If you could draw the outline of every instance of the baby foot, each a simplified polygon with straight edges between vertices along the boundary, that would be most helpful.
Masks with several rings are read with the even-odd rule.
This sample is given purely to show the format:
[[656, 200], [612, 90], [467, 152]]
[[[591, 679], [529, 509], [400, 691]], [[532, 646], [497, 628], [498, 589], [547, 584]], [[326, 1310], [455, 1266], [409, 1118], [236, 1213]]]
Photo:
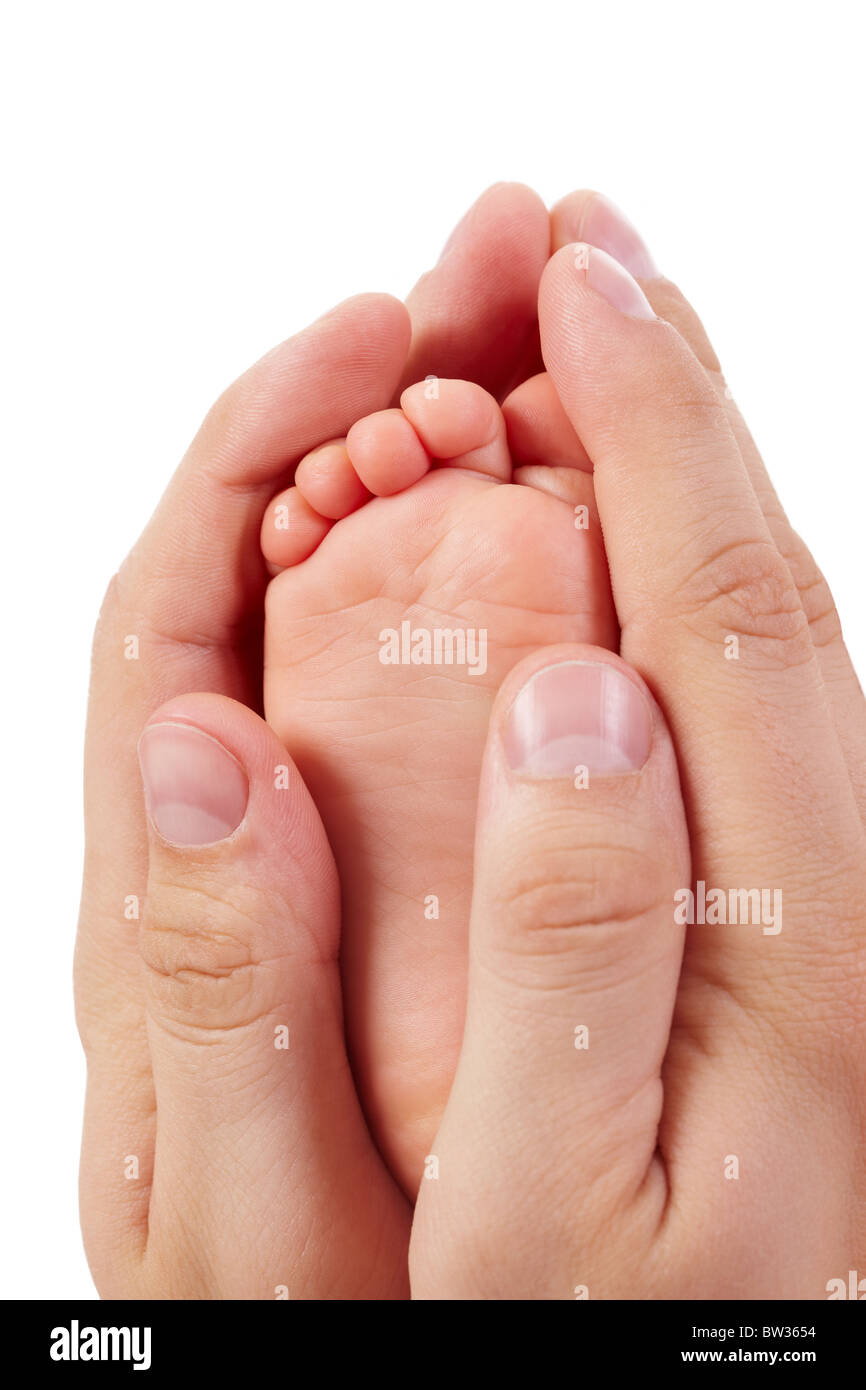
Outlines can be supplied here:
[[267, 718], [293, 756], [320, 810], [339, 869], [342, 888], [342, 968], [348, 1042], [362, 1100], [378, 1145], [408, 1193], [415, 1192], [453, 1075], [462, 1035], [477, 782], [494, 692], [513, 665], [540, 645], [580, 642], [616, 647], [617, 629], [587, 460], [544, 375], [522, 385], [501, 408], [492, 396], [471, 382], [428, 379], [405, 390], [400, 406], [357, 421], [345, 440], [330, 441], [300, 461], [293, 487], [272, 500], [262, 524], [262, 551], [276, 574], [266, 595], [265, 706]]

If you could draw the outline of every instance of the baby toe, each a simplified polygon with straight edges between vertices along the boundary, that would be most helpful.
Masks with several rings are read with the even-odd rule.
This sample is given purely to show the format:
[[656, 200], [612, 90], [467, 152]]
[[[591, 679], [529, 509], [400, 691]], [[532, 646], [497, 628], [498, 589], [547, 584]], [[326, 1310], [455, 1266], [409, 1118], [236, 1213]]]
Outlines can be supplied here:
[[372, 414], [360, 420], [350, 429], [346, 441], [348, 455], [363, 485], [376, 496], [387, 496], [404, 490], [420, 480], [429, 471], [430, 459], [412, 425], [400, 409], [391, 409]]
[[313, 509], [297, 487], [292, 487], [272, 499], [266, 511], [261, 528], [261, 546], [264, 557], [273, 568], [286, 568], [299, 563], [313, 553], [332, 525], [331, 520], [322, 516]]
[[338, 521], [357, 509], [372, 496], [361, 480], [352, 464], [344, 441], [332, 441], [306, 455], [297, 466], [294, 483], [306, 501], [322, 517]]
[[441, 464], [472, 469], [503, 481], [511, 478], [511, 463], [502, 413], [495, 398], [474, 382], [432, 378], [407, 388], [401, 398], [401, 406], [429, 454]]

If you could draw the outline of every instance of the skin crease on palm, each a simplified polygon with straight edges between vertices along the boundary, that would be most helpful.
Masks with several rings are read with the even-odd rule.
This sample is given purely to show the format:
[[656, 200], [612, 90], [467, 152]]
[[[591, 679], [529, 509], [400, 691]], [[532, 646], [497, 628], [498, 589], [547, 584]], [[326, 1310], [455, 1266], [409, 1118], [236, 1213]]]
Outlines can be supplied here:
[[[863, 1176], [864, 706], [824, 581], [788, 524], [696, 316], [613, 206], [590, 192], [570, 195], [549, 215], [529, 189], [501, 184], [479, 200], [406, 305], [374, 295], [348, 303], [258, 363], [212, 410], [150, 525], [110, 588], [97, 629], [87, 751], [87, 858], [76, 968], [79, 1024], [88, 1058], [81, 1220], [96, 1286], [107, 1297], [406, 1298], [418, 1298], [825, 1297], [829, 1280], [866, 1264]], [[382, 665], [379, 634], [409, 617], [414, 628], [464, 625], [489, 635], [484, 674]], [[784, 927], [677, 925], [673, 895], [695, 881], [730, 891], [758, 886], [781, 893]], [[259, 628], [266, 581], [258, 534], [269, 566], [263, 720]], [[129, 894], [141, 895], [140, 923], [117, 919]], [[118, 659], [130, 633], [140, 638], [141, 660]], [[274, 522], [281, 505], [294, 520], [282, 536]]]

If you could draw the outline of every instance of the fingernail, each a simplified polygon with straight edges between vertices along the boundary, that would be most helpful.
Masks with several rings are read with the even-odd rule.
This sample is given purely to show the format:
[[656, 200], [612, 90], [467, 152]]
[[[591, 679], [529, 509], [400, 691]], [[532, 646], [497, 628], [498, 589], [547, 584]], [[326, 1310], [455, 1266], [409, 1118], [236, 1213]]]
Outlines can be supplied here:
[[659, 272], [646, 245], [636, 229], [621, 210], [612, 202], [601, 194], [596, 194], [585, 209], [580, 225], [580, 234], [583, 241], [609, 254], [635, 277], [644, 279], [658, 278]]
[[583, 243], [575, 243], [570, 248], [576, 272], [594, 290], [603, 296], [614, 308], [627, 315], [638, 318], [652, 319], [656, 316], [642, 289], [622, 265], [604, 251]]
[[176, 846], [187, 847], [211, 844], [227, 837], [239, 826], [245, 814], [249, 792], [248, 778], [240, 763], [215, 739], [192, 725], [165, 722], [147, 726], [141, 736], [138, 749], [148, 815], [161, 836]]
[[573, 777], [578, 767], [585, 767], [591, 776], [617, 776], [640, 770], [649, 756], [652, 737], [651, 712], [641, 691], [630, 678], [612, 664], [571, 661], [542, 668], [523, 686], [507, 714], [503, 735], [507, 761], [514, 771], [533, 777]]

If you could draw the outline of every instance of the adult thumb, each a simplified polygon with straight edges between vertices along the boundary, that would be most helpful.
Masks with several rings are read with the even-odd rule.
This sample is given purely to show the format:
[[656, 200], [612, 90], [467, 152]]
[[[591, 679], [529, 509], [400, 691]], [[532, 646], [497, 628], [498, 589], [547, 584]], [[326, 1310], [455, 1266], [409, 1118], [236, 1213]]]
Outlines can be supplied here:
[[674, 750], [662, 714], [639, 675], [616, 655], [590, 647], [561, 647], [537, 652], [513, 670], [501, 689], [492, 715], [479, 797], [467, 1015], [463, 1046], [452, 1092], [427, 1168], [416, 1213], [412, 1247], [413, 1293], [421, 1297], [568, 1298], [582, 1270], [574, 1267], [575, 1252], [596, 1246], [618, 1214], [646, 1196], [658, 1209], [665, 1197], [664, 1174], [653, 1173], [662, 1100], [661, 1078], [681, 962], [684, 930], [675, 924], [675, 891], [691, 883], [688, 841]]
[[320, 819], [304, 783], [273, 731], [253, 711], [225, 697], [203, 694], [177, 697], [151, 716], [141, 735], [139, 753], [148, 814], [149, 874], [140, 935], [150, 1051], [156, 1096], [156, 1137], [147, 1252], [171, 1273], [178, 1264], [210, 1271], [201, 1297], [274, 1297], [274, 1288], [288, 1288], [290, 1297], [404, 1297], [407, 1208], [369, 1137], [357, 1099], [344, 1045], [339, 969], [339, 893], [336, 870]]

